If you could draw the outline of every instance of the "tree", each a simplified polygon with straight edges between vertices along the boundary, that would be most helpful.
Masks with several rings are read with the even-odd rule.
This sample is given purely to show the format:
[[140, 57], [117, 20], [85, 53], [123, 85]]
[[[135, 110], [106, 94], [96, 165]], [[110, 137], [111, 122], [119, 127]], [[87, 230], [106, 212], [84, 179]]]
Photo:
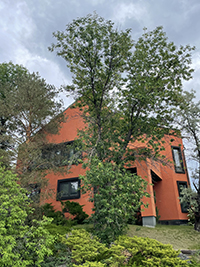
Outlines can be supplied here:
[[182, 190], [183, 197], [181, 198], [181, 202], [187, 203], [190, 210], [190, 214], [193, 213], [195, 220], [194, 229], [200, 232], [200, 101], [195, 103], [195, 91], [188, 92], [184, 91], [184, 96], [181, 107], [176, 111], [177, 120], [183, 133], [187, 139], [185, 143], [186, 147], [189, 151], [191, 158], [195, 163], [197, 167], [193, 170], [192, 177], [194, 180], [193, 185], [195, 190], [188, 188]]
[[[118, 165], [112, 162], [103, 162], [96, 158], [92, 158], [89, 170], [86, 171], [86, 174], [80, 177], [84, 184], [84, 190], [87, 192], [91, 192], [90, 197], [90, 201], [95, 201], [94, 212], [91, 216], [92, 221], [95, 223], [95, 230], [99, 238], [106, 243], [109, 244], [115, 240], [118, 236], [123, 234], [127, 227], [127, 221], [131, 218], [133, 219], [134, 215], [139, 211], [142, 204], [144, 204], [141, 199], [144, 196], [148, 197], [148, 193], [145, 192], [147, 182], [140, 177], [126, 170], [123, 165]], [[94, 199], [93, 192], [94, 186], [96, 189], [96, 194]]]
[[40, 266], [40, 263], [48, 256], [52, 254], [52, 252], [50, 248], [54, 242], [54, 237], [50, 235], [44, 226], [50, 223], [52, 219], [44, 219], [41, 221], [34, 220], [32, 227], [25, 223], [28, 215], [33, 212], [32, 208], [30, 206], [30, 200], [27, 195], [27, 191], [19, 186], [17, 176], [10, 171], [0, 167], [0, 265], [3, 266]]
[[[47, 173], [42, 170], [42, 168], [47, 160], [41, 157], [42, 151], [48, 142], [45, 137], [47, 132], [48, 133], [54, 134], [58, 132], [60, 123], [63, 119], [63, 115], [61, 112], [62, 103], [56, 99], [59, 92], [54, 86], [47, 84], [45, 80], [40, 77], [38, 73], [31, 73], [22, 66], [14, 65], [11, 63], [5, 64], [6, 69], [5, 73], [1, 73], [0, 81], [2, 96], [0, 99], [0, 113], [2, 118], [6, 118], [6, 122], [2, 127], [3, 131], [0, 138], [9, 138], [9, 144], [12, 145], [11, 149], [7, 149], [8, 152], [12, 151], [12, 164], [17, 163], [16, 171], [20, 178], [20, 184], [26, 187], [31, 183], [40, 183], [41, 186], [46, 183], [46, 179], [42, 179]], [[52, 164], [47, 166], [49, 167], [56, 168]]]
[[[173, 42], [169, 42], [161, 26], [150, 32], [145, 31], [143, 35], [137, 42], [133, 42], [130, 35], [130, 29], [120, 32], [114, 29], [114, 24], [110, 21], [106, 21], [96, 14], [78, 19], [67, 25], [64, 32], [57, 32], [53, 34], [58, 43], [51, 45], [50, 51], [56, 50], [58, 55], [64, 58], [73, 76], [73, 85], [66, 87], [67, 92], [74, 95], [77, 101], [75, 105], [83, 109], [83, 114], [85, 122], [88, 127], [84, 131], [78, 132], [85, 146], [89, 161], [88, 167], [92, 170], [95, 163], [91, 159], [96, 157], [102, 162], [113, 162], [118, 166], [128, 161], [132, 164], [136, 158], [141, 159], [152, 157], [157, 160], [160, 156], [160, 151], [164, 149], [162, 145], [162, 138], [166, 133], [170, 133], [171, 124], [173, 120], [172, 114], [175, 107], [180, 104], [182, 89], [182, 79], [189, 80], [193, 71], [190, 66], [192, 48], [188, 46], [177, 48]], [[133, 150], [134, 141], [140, 141], [146, 144], [145, 148]], [[94, 205], [96, 205], [95, 198], [100, 197], [99, 187], [94, 187]], [[95, 213], [103, 211], [103, 207], [99, 209], [95, 206]], [[132, 149], [129, 149], [129, 143], [133, 144]]]
[[[15, 65], [11, 62], [7, 63], [1, 63], [0, 66], [0, 98], [3, 102], [5, 99], [5, 91], [6, 89], [11, 93], [13, 89], [17, 86], [17, 79], [23, 75], [27, 73], [27, 69], [17, 64]], [[0, 156], [3, 156], [2, 161], [4, 158], [4, 164], [8, 167], [11, 154], [12, 154], [10, 149], [12, 146], [11, 135], [10, 137], [7, 133], [8, 128], [7, 123], [11, 114], [6, 114], [4, 111], [4, 114], [0, 113]]]

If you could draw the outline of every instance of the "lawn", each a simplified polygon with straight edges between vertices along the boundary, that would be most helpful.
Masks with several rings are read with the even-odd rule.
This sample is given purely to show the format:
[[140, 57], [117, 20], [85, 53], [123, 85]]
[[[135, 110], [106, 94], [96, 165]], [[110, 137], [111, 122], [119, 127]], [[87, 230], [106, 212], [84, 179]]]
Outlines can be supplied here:
[[186, 226], [188, 225], [180, 226], [162, 225], [158, 225], [154, 228], [151, 228], [134, 225], [129, 225], [129, 228], [127, 232], [127, 235], [131, 237], [134, 236], [143, 237], [147, 237], [155, 239], [165, 244], [170, 244], [172, 245], [174, 249], [200, 249], [200, 232], [196, 232], [193, 228], [193, 226]]
[[[193, 226], [189, 226], [185, 225], [180, 226], [162, 225], [158, 225], [154, 228], [142, 227], [143, 226], [133, 225], [129, 225], [129, 229], [127, 231], [127, 235], [131, 237], [135, 236], [142, 237], [148, 237], [154, 239], [161, 242], [165, 244], [170, 244], [172, 245], [174, 249], [178, 250], [187, 249], [200, 249], [200, 232], [196, 232], [193, 228]], [[46, 228], [52, 233], [55, 234], [55, 233], [59, 233], [63, 235], [71, 230], [69, 229], [71, 228], [64, 226], [51, 225]], [[83, 225], [78, 225], [71, 227], [74, 229], [78, 229], [82, 228], [90, 231], [92, 227], [92, 225], [88, 224], [81, 224]]]

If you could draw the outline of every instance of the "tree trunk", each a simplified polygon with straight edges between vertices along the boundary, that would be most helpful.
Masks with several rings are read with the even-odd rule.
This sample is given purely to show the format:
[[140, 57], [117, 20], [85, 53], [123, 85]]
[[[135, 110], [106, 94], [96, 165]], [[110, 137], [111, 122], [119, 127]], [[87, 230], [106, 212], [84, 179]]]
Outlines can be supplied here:
[[195, 214], [195, 222], [194, 229], [199, 232], [200, 232], [200, 214]]

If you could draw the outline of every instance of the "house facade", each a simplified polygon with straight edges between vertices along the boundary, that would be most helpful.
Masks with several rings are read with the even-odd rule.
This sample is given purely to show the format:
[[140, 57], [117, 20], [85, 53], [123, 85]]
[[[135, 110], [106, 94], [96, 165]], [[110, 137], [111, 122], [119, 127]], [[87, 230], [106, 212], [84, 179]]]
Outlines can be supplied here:
[[[164, 140], [165, 151], [163, 153], [169, 161], [169, 164], [165, 165], [152, 161], [149, 159], [145, 161], [135, 161], [133, 167], [129, 171], [136, 173], [148, 182], [147, 191], [151, 197], [145, 198], [142, 201], [149, 204], [147, 208], [141, 207], [142, 222], [143, 226], [156, 226], [156, 218], [159, 218], [159, 222], [165, 224], [181, 224], [187, 222], [187, 208], [184, 204], [180, 203], [179, 197], [180, 197], [182, 188], [190, 186], [185, 159], [184, 156], [182, 139], [179, 137], [173, 136], [174, 141], [172, 143], [171, 140], [172, 136], [165, 135]], [[56, 210], [61, 210], [60, 201], [71, 200], [83, 205], [83, 210], [89, 215], [92, 213], [93, 203], [89, 202], [89, 194], [82, 194], [79, 189], [80, 185], [79, 175], [84, 175], [85, 171], [82, 167], [82, 164], [72, 164], [71, 168], [67, 174], [50, 173], [46, 176], [48, 180], [48, 188], [55, 192], [51, 198], [44, 201], [52, 204]], [[64, 155], [62, 156], [68, 158], [74, 153], [72, 146], [70, 146], [77, 136], [77, 130], [85, 127], [82, 117], [78, 108], [69, 108], [64, 111], [67, 121], [62, 123], [59, 134], [47, 136], [49, 143], [53, 144], [51, 147], [51, 153]], [[137, 143], [133, 146], [141, 147], [145, 144]]]

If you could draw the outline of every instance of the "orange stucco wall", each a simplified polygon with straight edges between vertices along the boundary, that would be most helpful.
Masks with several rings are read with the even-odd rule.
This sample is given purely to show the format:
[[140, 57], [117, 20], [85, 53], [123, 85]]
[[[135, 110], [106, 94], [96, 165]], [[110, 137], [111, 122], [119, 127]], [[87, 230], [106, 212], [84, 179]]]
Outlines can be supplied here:
[[[137, 167], [137, 174], [148, 181], [147, 191], [150, 195], [150, 198], [144, 198], [143, 201], [149, 204], [147, 208], [142, 207], [142, 216], [156, 216], [156, 211], [155, 207], [157, 206], [161, 220], [186, 220], [188, 214], [182, 213], [180, 204], [178, 199], [179, 195], [177, 184], [177, 181], [184, 181], [189, 183], [187, 175], [187, 172], [183, 173], [176, 173], [174, 167], [171, 146], [180, 146], [183, 151], [183, 146], [181, 138], [177, 137], [173, 137], [174, 139], [173, 143], [170, 143], [171, 137], [165, 135], [165, 151], [162, 153], [173, 163], [168, 163], [166, 167], [160, 163], [154, 162], [150, 160], [134, 163], [134, 167]], [[77, 130], [85, 127], [78, 108], [73, 109], [69, 108], [65, 110], [65, 113], [67, 120], [62, 124], [58, 135], [49, 135], [47, 140], [51, 143], [60, 143], [74, 140], [77, 136]], [[46, 176], [49, 181], [49, 188], [55, 192], [51, 199], [45, 200], [45, 202], [52, 203], [56, 209], [60, 209], [60, 202], [56, 200], [56, 196], [58, 180], [77, 177], [81, 174], [84, 174], [84, 170], [81, 168], [81, 164], [77, 165], [72, 165], [70, 172], [64, 175], [51, 173]], [[84, 210], [89, 216], [92, 212], [93, 204], [88, 201], [89, 196], [87, 194], [81, 195], [80, 199], [72, 199], [84, 206]], [[151, 170], [161, 179], [158, 181], [152, 185]], [[144, 146], [144, 144], [136, 143], [133, 147]], [[155, 204], [154, 191], [156, 195], [156, 202]], [[186, 167], [184, 161], [184, 167]]]
[[[165, 136], [164, 141], [165, 139], [165, 150], [163, 153], [169, 161], [165, 167], [160, 163], [156, 163], [149, 160], [146, 163], [147, 167], [146, 168], [146, 178], [142, 174], [141, 176], [151, 183], [151, 179], [150, 170], [157, 174], [161, 180], [156, 182], [152, 185], [148, 186], [147, 190], [150, 195], [150, 198], [144, 200], [149, 203], [149, 207], [143, 211], [142, 212], [142, 216], [155, 216], [155, 208], [157, 205], [158, 212], [161, 221], [176, 220], [187, 220], [187, 213], [183, 213], [181, 210], [177, 181], [186, 182], [189, 187], [189, 182], [187, 173], [186, 164], [187, 163], [183, 162], [185, 170], [185, 173], [176, 173], [173, 161], [172, 149], [171, 146], [181, 147], [181, 151], [183, 152], [183, 146], [182, 139], [178, 137], [173, 137], [174, 141], [170, 143], [171, 136]], [[155, 191], [156, 204], [154, 200], [154, 193]]]
[[[50, 143], [60, 143], [69, 141], [73, 141], [77, 136], [77, 133], [78, 129], [81, 129], [85, 127], [84, 123], [80, 116], [80, 112], [78, 108], [67, 108], [64, 113], [66, 118], [66, 120], [63, 124], [62, 122], [59, 133], [55, 135], [48, 135], [47, 138]], [[79, 177], [79, 175], [84, 174], [85, 170], [83, 170], [81, 164], [77, 165], [79, 166], [73, 165], [67, 174], [49, 173], [46, 177], [48, 180], [48, 188], [53, 191], [52, 197], [47, 199], [42, 202], [43, 205], [44, 203], [45, 202], [50, 203], [54, 206], [56, 210], [60, 210], [61, 209], [60, 204], [60, 202], [56, 200], [56, 196], [58, 181], [59, 180]], [[77, 202], [83, 206], [84, 204], [83, 209], [86, 213], [90, 215], [92, 212], [93, 204], [87, 200], [89, 199], [89, 194], [81, 194], [81, 197], [78, 199], [73, 199], [73, 201]]]

